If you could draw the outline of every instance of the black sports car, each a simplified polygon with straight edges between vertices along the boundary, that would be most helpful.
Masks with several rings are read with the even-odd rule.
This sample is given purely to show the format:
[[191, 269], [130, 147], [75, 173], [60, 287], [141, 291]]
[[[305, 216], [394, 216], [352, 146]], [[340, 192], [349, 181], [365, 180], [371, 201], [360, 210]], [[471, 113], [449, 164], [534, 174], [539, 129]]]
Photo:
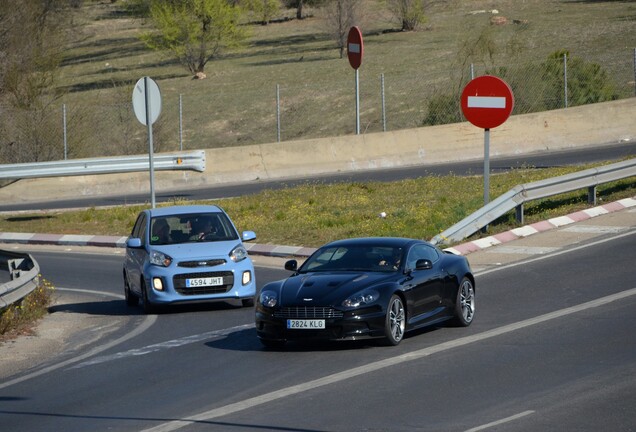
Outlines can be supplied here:
[[469, 326], [473, 320], [475, 311], [475, 281], [466, 257], [445, 252], [427, 242], [415, 239], [378, 237], [340, 240], [329, 243], [318, 249], [299, 268], [296, 260], [287, 261], [284, 268], [294, 272], [289, 278], [267, 284], [262, 287], [258, 295], [255, 313], [257, 335], [266, 347], [282, 347], [288, 340], [311, 339], [351, 339], [383, 337], [389, 345], [398, 345], [407, 331], [452, 319], [457, 326]]

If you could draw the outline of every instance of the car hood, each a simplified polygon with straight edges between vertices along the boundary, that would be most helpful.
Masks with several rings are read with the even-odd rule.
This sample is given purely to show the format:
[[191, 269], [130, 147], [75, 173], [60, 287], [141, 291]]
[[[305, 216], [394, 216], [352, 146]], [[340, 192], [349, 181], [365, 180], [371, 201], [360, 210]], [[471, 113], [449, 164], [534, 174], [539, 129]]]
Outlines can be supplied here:
[[166, 254], [177, 260], [190, 260], [216, 258], [222, 258], [229, 259], [229, 254], [233, 248], [240, 244], [240, 240], [232, 240], [230, 241], [204, 242], [197, 242], [168, 245], [162, 245], [152, 246], [152, 249]]
[[305, 306], [314, 305], [333, 305], [338, 304], [351, 295], [360, 291], [390, 280], [394, 278], [394, 274], [355, 272], [341, 272], [337, 273], [320, 273], [300, 274], [286, 279], [280, 286], [281, 306], [288, 306], [301, 305]]

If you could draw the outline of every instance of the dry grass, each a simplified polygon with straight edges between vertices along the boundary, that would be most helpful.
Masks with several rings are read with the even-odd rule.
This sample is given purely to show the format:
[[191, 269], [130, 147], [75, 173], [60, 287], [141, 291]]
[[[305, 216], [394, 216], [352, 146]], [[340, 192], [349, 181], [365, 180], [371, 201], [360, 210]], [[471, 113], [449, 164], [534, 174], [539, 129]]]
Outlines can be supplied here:
[[[326, 34], [320, 10], [307, 10], [312, 15], [303, 21], [293, 20], [263, 26], [250, 24], [251, 42], [243, 50], [226, 54], [208, 64], [206, 80], [192, 80], [188, 73], [171, 59], [146, 49], [136, 36], [148, 28], [144, 23], [121, 13], [121, 2], [84, 2], [82, 36], [69, 50], [61, 84], [71, 91], [64, 99], [71, 106], [99, 103], [103, 110], [92, 126], [96, 134], [112, 134], [111, 142], [117, 141], [121, 126], [115, 123], [108, 104], [129, 103], [132, 86], [141, 76], [148, 75], [157, 80], [161, 87], [164, 108], [158, 122], [157, 145], [162, 149], [175, 149], [178, 141], [178, 97], [184, 96], [185, 139], [187, 148], [204, 148], [276, 141], [275, 86], [281, 85], [283, 101], [283, 140], [353, 133], [352, 110], [354, 100], [353, 73], [346, 59], [340, 59], [334, 44]], [[631, 61], [636, 43], [636, 3], [623, 1], [549, 0], [451, 1], [441, 2], [427, 12], [428, 21], [419, 32], [396, 32], [397, 24], [379, 1], [365, 0], [362, 26], [366, 52], [360, 72], [363, 131], [381, 131], [379, 116], [379, 76], [387, 75], [387, 108], [390, 130], [420, 125], [426, 111], [426, 99], [433, 91], [461, 85], [461, 76], [466, 76], [470, 62], [483, 71], [485, 67], [518, 65], [543, 61], [550, 53], [564, 49], [591, 62], [597, 62], [607, 68], [623, 65], [621, 71], [614, 71], [622, 85], [633, 79]], [[492, 26], [489, 13], [471, 14], [477, 10], [493, 10], [509, 20], [507, 25]], [[491, 42], [491, 56], [472, 48], [480, 35], [487, 35]], [[143, 140], [143, 127], [140, 132], [134, 139]]]
[[[266, 190], [253, 195], [212, 201], [227, 210], [240, 230], [255, 230], [259, 243], [307, 246], [317, 246], [337, 238], [364, 236], [400, 236], [430, 239], [483, 206], [483, 178], [479, 176], [431, 176], [389, 183], [374, 182], [329, 184], [315, 183], [278, 190]], [[124, 237], [129, 234], [138, 212], [148, 205], [98, 209], [92, 208], [79, 211], [49, 211], [41, 213], [4, 216], [0, 218], [0, 232], [115, 235]], [[587, 208], [586, 190], [530, 203], [525, 206], [526, 224]], [[492, 199], [510, 190], [515, 186], [565, 174], [589, 167], [567, 167], [537, 170], [531, 169], [519, 169], [503, 174], [491, 175], [490, 190]], [[599, 187], [599, 199], [607, 201], [636, 196], [636, 184], [630, 179]], [[513, 212], [490, 225], [491, 232], [504, 231], [517, 226]], [[381, 212], [387, 212], [387, 218], [378, 217]], [[186, 201], [175, 201], [176, 204], [186, 204]]]
[[24, 335], [29, 335], [33, 333], [33, 324], [48, 313], [48, 308], [51, 304], [54, 290], [54, 286], [47, 280], [40, 277], [40, 281], [37, 287], [27, 296], [18, 303], [12, 304], [0, 312], [0, 343]]

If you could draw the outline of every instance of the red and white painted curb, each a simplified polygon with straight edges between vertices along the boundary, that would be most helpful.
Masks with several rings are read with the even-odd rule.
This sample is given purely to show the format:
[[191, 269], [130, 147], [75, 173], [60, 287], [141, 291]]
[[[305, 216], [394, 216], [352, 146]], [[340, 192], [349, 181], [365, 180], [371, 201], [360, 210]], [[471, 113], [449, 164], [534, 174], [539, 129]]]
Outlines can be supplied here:
[[468, 242], [445, 249], [446, 250], [459, 255], [465, 255], [507, 242], [574, 223], [579, 222], [599, 216], [633, 207], [636, 207], [636, 197], [619, 200], [611, 203], [580, 211], [564, 216], [554, 218], [528, 225], [501, 233]]
[[[600, 206], [528, 225], [505, 232], [458, 245], [444, 249], [459, 255], [464, 255], [524, 237], [602, 215], [622, 210], [636, 206], [636, 197], [620, 200]], [[27, 233], [0, 233], [0, 243], [13, 243], [63, 246], [91, 246], [125, 248], [127, 237], [92, 235], [31, 234]], [[250, 254], [280, 257], [309, 257], [317, 248], [248, 243], [244, 243], [246, 248]]]

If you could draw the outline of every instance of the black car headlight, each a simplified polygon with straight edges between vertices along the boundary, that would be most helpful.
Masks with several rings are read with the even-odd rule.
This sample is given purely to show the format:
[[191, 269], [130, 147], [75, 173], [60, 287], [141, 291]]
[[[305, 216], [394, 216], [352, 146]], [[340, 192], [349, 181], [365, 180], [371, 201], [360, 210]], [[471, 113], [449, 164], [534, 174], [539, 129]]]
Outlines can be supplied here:
[[270, 308], [272, 308], [276, 306], [278, 302], [278, 294], [274, 291], [264, 291], [260, 293], [259, 299], [260, 303], [264, 306]]
[[149, 257], [149, 261], [151, 264], [163, 267], [168, 267], [172, 262], [172, 258], [168, 255], [158, 251], [152, 251], [150, 252]]
[[229, 255], [230, 259], [234, 262], [239, 262], [247, 258], [248, 254], [246, 249], [241, 245], [238, 245], [231, 251]]
[[373, 303], [379, 299], [379, 292], [374, 290], [366, 290], [355, 294], [351, 296], [342, 302], [343, 307], [351, 307], [355, 308], [368, 305]]

